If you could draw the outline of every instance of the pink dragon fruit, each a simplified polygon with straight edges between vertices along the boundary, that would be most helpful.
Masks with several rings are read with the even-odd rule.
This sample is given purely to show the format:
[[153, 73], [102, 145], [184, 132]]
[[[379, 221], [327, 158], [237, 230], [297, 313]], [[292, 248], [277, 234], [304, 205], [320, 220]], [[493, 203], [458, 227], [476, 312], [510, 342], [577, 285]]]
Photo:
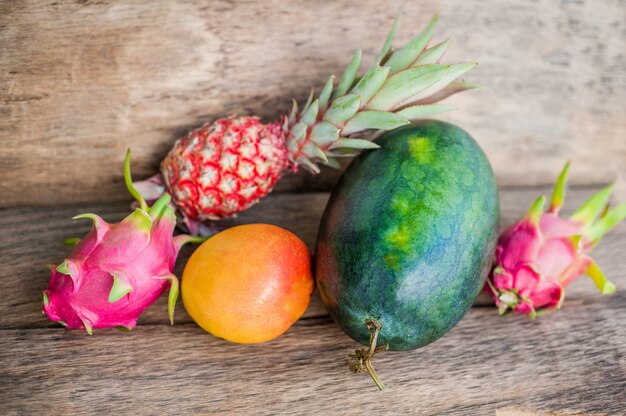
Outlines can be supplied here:
[[93, 220], [93, 228], [84, 239], [69, 239], [75, 246], [67, 259], [57, 266], [52, 266], [48, 289], [43, 292], [43, 312], [51, 319], [68, 328], [84, 329], [91, 335], [94, 328], [105, 328], [116, 327], [127, 330], [132, 329], [141, 313], [149, 306], [169, 287], [168, 309], [169, 319], [173, 324], [173, 314], [179, 291], [178, 278], [172, 273], [179, 248], [186, 243], [203, 239], [186, 235], [172, 236], [177, 220], [168, 194], [163, 194], [150, 208], [133, 186], [130, 174], [130, 149], [126, 155], [124, 175], [127, 189], [139, 201], [139, 207], [119, 223], [109, 224], [95, 214], [81, 214], [73, 219], [87, 218]]
[[626, 217], [626, 203], [609, 210], [608, 201], [612, 191], [613, 185], [608, 186], [591, 197], [568, 219], [561, 218], [558, 214], [563, 203], [569, 166], [569, 162], [560, 174], [554, 189], [549, 209], [544, 213], [545, 197], [542, 195], [536, 200], [525, 217], [502, 233], [497, 246], [495, 267], [485, 286], [485, 290], [493, 297], [501, 315], [511, 311], [533, 317], [539, 314], [560, 308], [564, 299], [564, 288], [579, 276], [588, 275], [604, 295], [615, 292], [615, 285], [609, 281], [589, 254], [604, 235]]

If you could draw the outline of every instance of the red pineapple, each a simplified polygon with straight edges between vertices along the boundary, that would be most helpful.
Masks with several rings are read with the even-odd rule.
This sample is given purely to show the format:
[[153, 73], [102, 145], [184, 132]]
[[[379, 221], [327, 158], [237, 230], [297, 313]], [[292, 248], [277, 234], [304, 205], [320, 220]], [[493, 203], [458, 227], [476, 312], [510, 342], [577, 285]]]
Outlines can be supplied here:
[[224, 119], [219, 119], [191, 132], [180, 140], [163, 161], [161, 172], [180, 209], [190, 218], [216, 220], [232, 215], [251, 206], [261, 197], [270, 192], [275, 184], [289, 164], [286, 155], [285, 142], [282, 138], [280, 125], [272, 124], [263, 125], [256, 117], [232, 117]]
[[416, 119], [452, 110], [455, 106], [433, 103], [474, 86], [455, 80], [476, 65], [475, 63], [439, 64], [450, 40], [428, 47], [437, 19], [436, 15], [423, 31], [398, 50], [390, 49], [399, 26], [397, 19], [375, 63], [361, 77], [357, 76], [361, 60], [361, 52], [357, 50], [336, 86], [332, 75], [316, 98], [312, 91], [301, 112], [295, 100], [289, 116], [282, 116], [280, 121], [264, 124], [257, 117], [235, 116], [208, 123], [179, 139], [161, 164], [161, 173], [135, 185], [146, 199], [155, 199], [164, 192], [169, 193], [191, 234], [211, 234], [210, 221], [231, 217], [253, 205], [270, 192], [278, 179], [287, 172], [296, 172], [301, 165], [313, 173], [319, 173], [318, 162], [338, 168], [337, 158], [354, 156], [362, 149], [374, 149], [379, 146], [370, 141], [374, 132], [394, 129]]

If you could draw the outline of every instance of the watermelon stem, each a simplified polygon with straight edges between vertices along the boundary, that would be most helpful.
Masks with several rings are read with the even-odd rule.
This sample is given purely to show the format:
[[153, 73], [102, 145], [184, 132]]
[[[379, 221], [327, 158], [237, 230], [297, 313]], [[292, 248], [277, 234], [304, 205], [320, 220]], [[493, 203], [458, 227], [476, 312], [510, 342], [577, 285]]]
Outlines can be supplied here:
[[385, 389], [385, 385], [378, 376], [373, 367], [371, 361], [372, 357], [377, 354], [388, 349], [390, 345], [386, 344], [377, 346], [378, 336], [382, 326], [377, 320], [366, 320], [365, 323], [370, 334], [369, 348], [356, 350], [350, 357], [356, 360], [348, 363], [350, 368], [354, 373], [359, 373], [367, 371], [381, 392]]

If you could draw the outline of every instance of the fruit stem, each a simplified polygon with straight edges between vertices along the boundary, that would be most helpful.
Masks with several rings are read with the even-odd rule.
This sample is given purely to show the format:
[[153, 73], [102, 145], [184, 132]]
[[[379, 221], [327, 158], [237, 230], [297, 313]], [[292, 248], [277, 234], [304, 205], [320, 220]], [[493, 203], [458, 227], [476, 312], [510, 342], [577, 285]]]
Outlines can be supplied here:
[[371, 361], [372, 357], [380, 352], [387, 350], [390, 346], [387, 344], [377, 346], [378, 336], [382, 326], [377, 320], [365, 320], [370, 336], [369, 349], [360, 349], [355, 351], [355, 354], [349, 356], [357, 360], [355, 361], [349, 362], [349, 367], [354, 373], [358, 373], [367, 371], [381, 392], [385, 389], [385, 385], [378, 376], [373, 367]]

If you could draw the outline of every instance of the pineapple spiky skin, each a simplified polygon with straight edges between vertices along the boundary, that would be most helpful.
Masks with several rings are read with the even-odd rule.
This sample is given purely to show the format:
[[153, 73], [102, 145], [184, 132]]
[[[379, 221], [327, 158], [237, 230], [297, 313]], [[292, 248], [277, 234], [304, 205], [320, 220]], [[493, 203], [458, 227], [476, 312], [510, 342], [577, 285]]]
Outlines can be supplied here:
[[287, 152], [280, 123], [263, 124], [257, 117], [242, 116], [219, 119], [190, 132], [177, 142], [161, 164], [161, 171], [164, 181], [178, 208], [187, 219], [194, 221], [219, 220], [233, 215], [248, 208], [270, 192], [277, 181], [290, 166], [286, 156]]
[[397, 31], [399, 18], [395, 22], [374, 64], [363, 75], [358, 76], [362, 52], [356, 51], [338, 82], [331, 75], [317, 97], [312, 92], [300, 111], [295, 100], [289, 116], [283, 116], [280, 121], [264, 124], [254, 117], [233, 117], [217, 120], [191, 132], [177, 142], [161, 164], [162, 181], [152, 178], [136, 185], [146, 195], [157, 195], [166, 188], [183, 218], [183, 222], [192, 234], [210, 235], [216, 228], [206, 226], [207, 222], [231, 217], [253, 205], [270, 192], [279, 178], [288, 171], [296, 172], [301, 165], [313, 173], [319, 173], [319, 163], [338, 168], [338, 158], [354, 156], [364, 149], [376, 149], [377, 145], [371, 141], [373, 132], [391, 130], [421, 118], [453, 110], [454, 106], [435, 103], [455, 93], [476, 87], [455, 80], [477, 64], [472, 62], [449, 64], [438, 64], [450, 40], [428, 47], [438, 17], [436, 15], [423, 31], [398, 50], [391, 49]]

